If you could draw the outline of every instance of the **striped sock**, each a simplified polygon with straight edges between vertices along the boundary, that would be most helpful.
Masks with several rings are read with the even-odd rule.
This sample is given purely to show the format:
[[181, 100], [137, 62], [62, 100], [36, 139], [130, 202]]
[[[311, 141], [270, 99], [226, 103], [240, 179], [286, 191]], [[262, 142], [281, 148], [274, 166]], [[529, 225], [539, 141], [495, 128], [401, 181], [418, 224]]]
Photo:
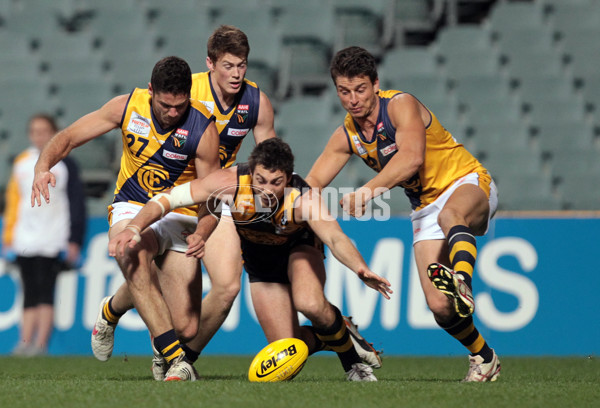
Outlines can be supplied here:
[[455, 315], [451, 321], [446, 323], [442, 323], [436, 320], [439, 326], [456, 339], [465, 347], [470, 351], [471, 355], [481, 355], [486, 363], [490, 362], [493, 356], [493, 352], [474, 325], [472, 316], [465, 318]]
[[114, 296], [112, 296], [109, 301], [105, 303], [102, 310], [102, 314], [103, 318], [111, 324], [117, 324], [121, 316], [123, 316], [125, 312], [121, 313], [116, 312], [112, 306], [112, 301], [113, 303]]
[[183, 353], [185, 354], [181, 346], [174, 329], [172, 329], [154, 338], [154, 345], [157, 350], [161, 353], [169, 365], [175, 358], [176, 358]]
[[469, 287], [471, 287], [471, 280], [477, 255], [476, 239], [469, 227], [462, 225], [456, 225], [449, 230], [448, 237], [448, 241], [450, 253], [450, 260], [452, 269], [456, 272], [462, 275]]
[[187, 360], [188, 360], [192, 363], [193, 363], [198, 360], [200, 353], [193, 350], [186, 344], [182, 344], [181, 347], [185, 353]]
[[336, 352], [346, 372], [352, 369], [352, 364], [363, 362], [358, 355], [354, 347], [341, 313], [337, 307], [333, 306], [335, 310], [336, 318], [334, 322], [330, 327], [324, 328], [314, 328], [316, 334], [319, 339], [332, 350]]

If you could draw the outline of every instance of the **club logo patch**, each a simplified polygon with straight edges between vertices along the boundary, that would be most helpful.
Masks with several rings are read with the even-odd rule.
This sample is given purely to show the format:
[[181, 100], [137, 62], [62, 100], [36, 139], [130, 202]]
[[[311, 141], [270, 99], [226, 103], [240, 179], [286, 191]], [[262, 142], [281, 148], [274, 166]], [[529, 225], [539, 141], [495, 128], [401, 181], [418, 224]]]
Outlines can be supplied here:
[[239, 124], [243, 124], [246, 120], [248, 116], [249, 109], [249, 105], [247, 104], [241, 104], [237, 106], [236, 114], [237, 120]]
[[173, 144], [175, 147], [179, 149], [183, 148], [186, 142], [189, 132], [188, 130], [178, 128], [172, 135], [173, 139]]

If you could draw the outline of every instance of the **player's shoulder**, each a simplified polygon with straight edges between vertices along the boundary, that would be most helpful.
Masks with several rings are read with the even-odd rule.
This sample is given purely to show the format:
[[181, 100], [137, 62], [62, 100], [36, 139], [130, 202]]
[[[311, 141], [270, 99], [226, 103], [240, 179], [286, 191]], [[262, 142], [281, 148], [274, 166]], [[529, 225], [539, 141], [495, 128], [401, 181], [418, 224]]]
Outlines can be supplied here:
[[190, 99], [190, 102], [191, 108], [197, 111], [201, 114], [207, 118], [211, 118], [213, 115], [210, 111], [206, 106], [205, 104], [200, 101], [194, 99]]

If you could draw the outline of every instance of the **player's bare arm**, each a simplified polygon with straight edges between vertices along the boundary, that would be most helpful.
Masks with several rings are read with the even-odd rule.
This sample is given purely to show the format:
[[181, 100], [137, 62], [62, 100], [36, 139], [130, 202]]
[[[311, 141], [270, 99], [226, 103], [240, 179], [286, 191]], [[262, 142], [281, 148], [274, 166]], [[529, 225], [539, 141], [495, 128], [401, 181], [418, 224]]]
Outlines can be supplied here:
[[401, 182], [410, 179], [419, 169], [423, 164], [424, 160], [426, 143], [424, 122], [421, 115], [420, 104], [411, 94], [401, 94], [392, 99], [388, 106], [388, 112], [393, 124], [396, 128], [395, 134], [398, 151], [381, 171], [364, 185], [355, 191], [344, 196], [340, 203], [346, 212], [354, 216], [361, 216], [364, 212], [368, 201], [397, 185]]
[[269, 138], [276, 137], [276, 134], [274, 128], [274, 114], [272, 105], [268, 97], [261, 90], [260, 95], [259, 111], [258, 114], [257, 122], [253, 129], [253, 133], [255, 140], [256, 145]]
[[348, 161], [352, 155], [342, 127], [338, 127], [331, 136], [324, 150], [314, 163], [305, 181], [314, 188], [322, 188], [328, 186]]
[[67, 156], [71, 150], [119, 126], [129, 95], [121, 95], [112, 99], [99, 109], [82, 117], [53, 137], [46, 145], [42, 151], [34, 169], [34, 179], [32, 187], [31, 203], [32, 207], [36, 204], [41, 206], [41, 196], [48, 203], [50, 199], [48, 184], [54, 187], [56, 182], [54, 175], [50, 172], [51, 168]]
[[325, 203], [317, 192], [312, 189], [299, 198], [300, 202], [295, 209], [295, 217], [304, 220], [325, 245], [329, 247], [332, 253], [338, 260], [357, 274], [358, 276], [366, 285], [379, 292], [388, 300], [389, 296], [393, 292], [390, 287], [390, 282], [371, 271], [361, 255], [351, 241], [348, 236], [344, 234], [337, 221], [330, 214]]
[[[194, 161], [196, 172], [196, 177], [201, 180], [208, 175], [220, 169], [220, 163], [218, 153], [219, 139], [217, 130], [215, 125], [212, 121], [205, 131], [201, 139], [197, 149]], [[209, 236], [216, 227], [218, 220], [211, 216], [206, 217], [206, 215], [211, 215], [206, 212], [206, 206], [200, 206], [199, 220], [194, 233], [189, 235], [186, 239], [188, 246], [186, 252], [186, 256], [193, 256], [200, 259], [204, 254], [204, 245]]]

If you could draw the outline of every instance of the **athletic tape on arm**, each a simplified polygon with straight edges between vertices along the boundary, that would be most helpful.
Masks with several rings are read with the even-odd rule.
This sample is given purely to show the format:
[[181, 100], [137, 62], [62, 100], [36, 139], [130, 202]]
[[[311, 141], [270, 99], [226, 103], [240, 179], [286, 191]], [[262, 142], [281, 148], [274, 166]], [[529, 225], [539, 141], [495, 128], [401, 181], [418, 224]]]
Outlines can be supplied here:
[[[150, 201], [157, 203], [161, 208], [163, 216], [168, 212], [176, 208], [187, 207], [195, 204], [191, 192], [191, 183], [185, 183], [185, 184], [177, 186], [172, 189], [170, 193], [160, 193], [153, 197]], [[165, 207], [165, 202], [160, 199], [164, 198], [168, 203], [168, 208]]]

